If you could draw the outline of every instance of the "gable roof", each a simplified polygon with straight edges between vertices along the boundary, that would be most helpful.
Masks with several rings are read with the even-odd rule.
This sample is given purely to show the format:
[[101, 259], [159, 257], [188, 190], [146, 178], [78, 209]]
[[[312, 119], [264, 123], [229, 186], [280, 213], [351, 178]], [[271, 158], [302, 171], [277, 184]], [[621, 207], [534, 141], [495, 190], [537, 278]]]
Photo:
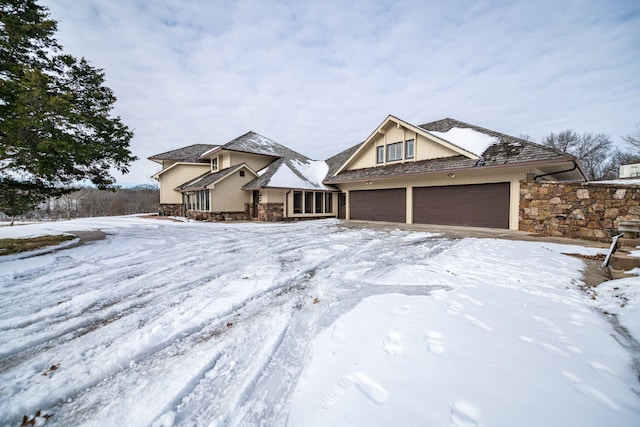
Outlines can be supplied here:
[[206, 152], [202, 153], [200, 159], [222, 150], [228, 150], [277, 157], [307, 159], [307, 157], [288, 148], [276, 142], [253, 131], [250, 131], [218, 147], [214, 147]]
[[[357, 151], [362, 149], [371, 136], [354, 151], [351, 155], [334, 173], [328, 175], [324, 182], [328, 184], [357, 180], [380, 179], [393, 176], [429, 173], [492, 166], [505, 166], [528, 163], [547, 163], [574, 162], [580, 174], [584, 175], [574, 156], [546, 146], [449, 118], [416, 126], [410, 125], [413, 129], [418, 128], [424, 133], [451, 146], [459, 148], [459, 155], [434, 159], [396, 163], [354, 170], [344, 170], [345, 166], [354, 156]], [[387, 120], [392, 119], [403, 125], [407, 123], [390, 115]], [[373, 136], [388, 121], [386, 121], [371, 135]], [[351, 152], [353, 147], [340, 154]], [[472, 151], [482, 151], [477, 154]]]
[[360, 152], [364, 151], [370, 142], [372, 142], [375, 136], [380, 133], [385, 134], [385, 128], [391, 124], [404, 127], [431, 140], [435, 140], [441, 145], [461, 155], [476, 159], [480, 156], [476, 154], [448, 141], [430, 133], [427, 130], [407, 122], [392, 115], [388, 115], [386, 119], [372, 132], [366, 140], [355, 149], [351, 155], [338, 169], [336, 173], [342, 172], [350, 162], [356, 158]]
[[268, 165], [258, 172], [258, 177], [245, 185], [242, 189], [249, 190], [255, 190], [263, 188], [293, 189], [308, 190], [329, 191], [334, 190], [324, 185], [322, 181], [326, 177], [328, 168], [327, 164], [323, 161], [305, 160], [285, 158], [281, 158]]
[[154, 155], [147, 159], [161, 163], [163, 160], [167, 160], [179, 162], [186, 162], [195, 163], [200, 162], [200, 157], [203, 153], [216, 147], [216, 145], [208, 144], [195, 144], [162, 153]]
[[239, 164], [216, 172], [208, 172], [199, 176], [196, 178], [183, 184], [175, 189], [177, 191], [192, 191], [203, 190], [208, 186], [222, 180], [231, 175], [238, 170], [243, 168], [248, 170], [255, 175], [255, 172], [244, 163]]

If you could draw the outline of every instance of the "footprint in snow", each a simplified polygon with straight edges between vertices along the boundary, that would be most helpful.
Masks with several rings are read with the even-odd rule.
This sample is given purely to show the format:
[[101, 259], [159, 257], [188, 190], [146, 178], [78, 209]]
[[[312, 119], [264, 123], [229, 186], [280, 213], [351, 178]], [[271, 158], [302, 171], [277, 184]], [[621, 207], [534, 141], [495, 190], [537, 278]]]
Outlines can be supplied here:
[[378, 383], [362, 372], [358, 371], [344, 376], [338, 380], [337, 385], [324, 395], [321, 401], [321, 407], [327, 409], [338, 403], [347, 390], [354, 388], [362, 393], [368, 399], [377, 404], [383, 404], [387, 402], [389, 398], [388, 392]]
[[619, 410], [618, 406], [603, 393], [596, 389], [583, 383], [581, 379], [573, 373], [566, 371], [562, 371], [563, 377], [573, 385], [579, 392], [588, 397], [594, 401], [607, 407], [615, 411]]
[[560, 328], [551, 321], [545, 318], [537, 316], [532, 316], [532, 319], [538, 323], [544, 326], [551, 332], [556, 335], [559, 340], [560, 341], [566, 344], [570, 344], [571, 340], [566, 336]]
[[450, 415], [451, 427], [476, 427], [481, 426], [481, 413], [475, 406], [468, 402], [464, 401], [459, 401], [450, 405], [451, 407]]
[[470, 315], [465, 315], [465, 318], [474, 326], [480, 329], [482, 329], [488, 331], [492, 331], [492, 328], [482, 321]]
[[604, 377], [613, 379], [619, 381], [619, 377], [615, 374], [615, 372], [608, 367], [598, 362], [591, 361], [587, 363], [600, 375]]
[[395, 356], [402, 354], [404, 350], [400, 333], [396, 329], [387, 333], [386, 337], [382, 340], [381, 345], [384, 350], [390, 355]]
[[571, 315], [571, 321], [574, 325], [579, 326], [583, 326], [584, 324], [584, 318], [582, 315], [575, 313]]
[[465, 306], [455, 301], [451, 301], [449, 305], [446, 310], [447, 313], [451, 315], [455, 315], [459, 313], [464, 307]]
[[[565, 357], [569, 357], [569, 354], [557, 347], [551, 344], [544, 342], [537, 342], [540, 346], [551, 352]], [[573, 346], [566, 346], [567, 349], [574, 353], [579, 355], [582, 354], [582, 350], [580, 348]], [[534, 343], [535, 341], [534, 339], [526, 336], [519, 336], [519, 339], [525, 342], [530, 343]]]
[[441, 354], [445, 352], [445, 349], [442, 342], [443, 338], [443, 334], [437, 331], [432, 330], [428, 330], [424, 332], [424, 338], [426, 342], [427, 340], [428, 346], [428, 350], [433, 353], [437, 354]]
[[570, 357], [568, 356], [570, 355], [561, 349], [551, 344], [544, 342], [540, 342], [539, 344], [544, 348], [549, 351], [556, 354], [566, 357]]

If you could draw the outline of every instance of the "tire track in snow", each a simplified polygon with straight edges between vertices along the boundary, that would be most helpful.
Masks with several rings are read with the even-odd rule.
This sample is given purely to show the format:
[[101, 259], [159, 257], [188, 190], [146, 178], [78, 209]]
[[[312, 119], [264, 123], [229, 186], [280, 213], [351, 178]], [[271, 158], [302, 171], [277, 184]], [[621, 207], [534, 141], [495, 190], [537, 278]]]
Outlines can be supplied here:
[[[184, 228], [181, 235], [164, 236], [165, 247], [148, 249], [150, 230], [127, 230], [127, 236], [113, 236], [130, 240], [128, 249], [111, 254], [109, 240], [95, 244], [87, 258], [71, 249], [65, 252], [70, 258], [47, 271], [39, 269], [37, 281], [22, 280], [27, 295], [38, 295], [38, 288], [51, 288], [52, 296], [67, 298], [61, 308], [37, 301], [29, 308], [40, 310], [40, 315], [15, 310], [34, 321], [32, 333], [43, 340], [39, 345], [24, 345], [21, 351], [0, 360], [9, 367], [38, 373], [56, 361], [61, 367], [49, 378], [14, 377], [11, 414], [1, 410], [0, 423], [21, 419], [21, 415], [50, 407], [56, 415], [47, 422], [53, 425], [76, 424], [80, 421], [120, 424], [143, 424], [153, 422], [135, 408], [115, 396], [140, 396], [139, 404], [156, 418], [173, 411], [178, 422], [220, 419], [234, 426], [264, 420], [278, 424], [286, 423], [287, 403], [305, 364], [310, 340], [324, 326], [368, 296], [392, 292], [423, 294], [444, 286], [389, 286], [363, 280], [343, 280], [352, 262], [365, 263], [387, 250], [387, 263], [404, 262], [419, 264], [424, 261], [411, 250], [423, 246], [422, 256], [432, 256], [447, 248], [448, 244], [401, 240], [410, 233], [398, 233], [400, 251], [388, 251], [389, 239], [379, 241], [380, 232], [354, 233], [337, 229], [329, 234], [327, 225], [304, 225], [306, 240], [299, 242], [295, 225], [282, 226], [284, 243], [273, 249], [274, 227], [229, 227], [219, 239], [220, 227], [209, 233], [202, 233], [203, 227]], [[143, 397], [144, 384], [164, 389], [162, 402], [146, 402]], [[109, 420], [110, 410], [123, 405], [132, 412], [127, 420]], [[192, 359], [186, 378], [172, 376], [172, 371], [179, 371]], [[320, 304], [312, 304], [311, 296], [320, 296]], [[210, 390], [218, 390], [224, 396], [211, 396]]]

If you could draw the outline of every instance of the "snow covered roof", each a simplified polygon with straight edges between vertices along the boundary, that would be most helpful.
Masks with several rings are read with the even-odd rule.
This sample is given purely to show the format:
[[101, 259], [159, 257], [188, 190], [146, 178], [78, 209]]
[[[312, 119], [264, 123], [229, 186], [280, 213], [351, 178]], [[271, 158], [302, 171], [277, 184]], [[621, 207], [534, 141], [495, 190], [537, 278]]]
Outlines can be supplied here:
[[328, 191], [333, 190], [321, 183], [326, 176], [329, 168], [326, 162], [321, 161], [280, 158], [267, 166], [258, 172], [258, 177], [244, 186], [243, 189], [248, 190], [264, 188], [281, 188], [307, 190]]
[[[321, 183], [327, 174], [329, 167], [325, 161], [315, 161], [255, 132], [250, 131], [222, 145], [196, 144], [153, 156], [148, 158], [155, 161], [162, 160], [170, 160], [186, 162], [206, 161], [207, 156], [222, 150], [234, 151], [275, 157], [274, 161], [270, 163], [257, 173], [257, 177], [243, 187], [243, 189], [276, 188], [328, 191], [334, 190]], [[215, 172], [208, 172], [177, 187], [176, 191], [193, 191], [203, 189], [209, 185], [227, 176], [242, 167], [247, 167], [245, 163]]]
[[482, 156], [482, 155], [488, 147], [499, 142], [497, 138], [470, 128], [464, 128], [454, 127], [445, 132], [431, 131], [430, 134], [449, 142], [457, 146], [478, 156]]
[[573, 157], [568, 154], [546, 146], [457, 120], [450, 118], [440, 120], [423, 124], [418, 127], [437, 137], [485, 159], [496, 156], [497, 153], [503, 153], [502, 157], [508, 156], [514, 160], [529, 161], [529, 157], [535, 157], [535, 160], [564, 158]]

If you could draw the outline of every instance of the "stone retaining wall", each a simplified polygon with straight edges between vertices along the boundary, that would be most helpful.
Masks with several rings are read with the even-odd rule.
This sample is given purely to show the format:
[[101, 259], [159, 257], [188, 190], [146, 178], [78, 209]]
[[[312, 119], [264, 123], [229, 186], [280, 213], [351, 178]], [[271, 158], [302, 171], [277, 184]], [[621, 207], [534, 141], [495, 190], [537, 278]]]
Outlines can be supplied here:
[[566, 182], [520, 181], [519, 229], [543, 235], [609, 242], [612, 236], [619, 234], [617, 228], [619, 221], [640, 219], [640, 186], [636, 185]]

